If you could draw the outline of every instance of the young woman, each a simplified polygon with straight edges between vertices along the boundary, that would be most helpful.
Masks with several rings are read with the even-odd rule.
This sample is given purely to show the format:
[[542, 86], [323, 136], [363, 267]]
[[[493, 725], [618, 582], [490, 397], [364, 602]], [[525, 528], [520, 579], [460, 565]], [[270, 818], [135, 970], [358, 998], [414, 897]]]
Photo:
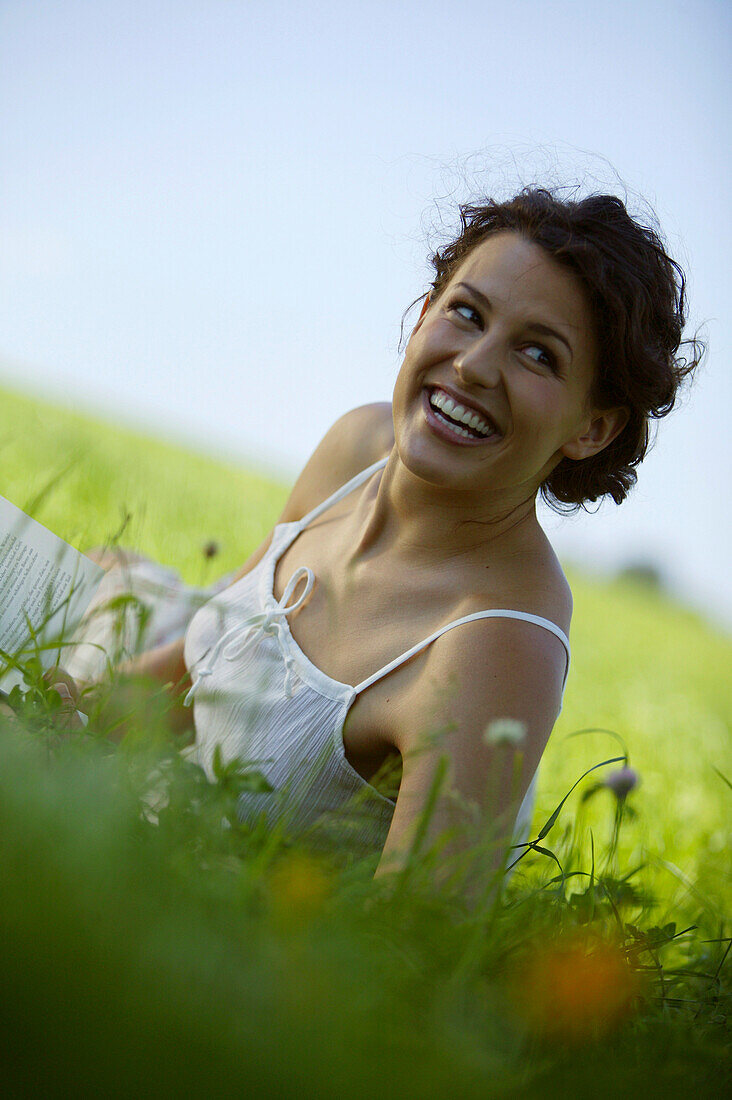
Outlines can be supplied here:
[[[391, 402], [356, 408], [334, 424], [307, 463], [272, 534], [233, 577], [226, 578], [190, 618], [185, 634], [130, 661], [127, 668], [184, 686], [175, 698], [192, 706], [197, 758], [210, 771], [215, 745], [227, 758], [257, 759], [275, 794], [242, 796], [242, 817], [261, 813], [300, 832], [336, 823], [358, 803], [343, 845], [383, 851], [378, 873], [400, 867], [443, 755], [447, 769], [427, 839], [459, 825], [476, 805], [483, 821], [511, 823], [529, 815], [533, 778], [560, 708], [568, 667], [572, 598], [566, 579], [535, 514], [537, 496], [567, 509], [610, 495], [619, 504], [632, 486], [649, 441], [649, 419], [670, 412], [680, 382], [699, 361], [680, 358], [685, 309], [684, 276], [653, 231], [632, 220], [620, 199], [602, 194], [566, 202], [544, 189], [525, 189], [508, 202], [461, 207], [462, 232], [432, 258], [435, 276], [409, 340]], [[403, 770], [395, 801], [376, 786], [381, 765], [398, 756]], [[520, 735], [523, 769], [516, 783], [513, 754], [499, 744], [502, 727]], [[134, 591], [135, 570], [160, 568], [140, 560], [112, 567]], [[79, 702], [75, 681], [61, 675], [74, 699]]]

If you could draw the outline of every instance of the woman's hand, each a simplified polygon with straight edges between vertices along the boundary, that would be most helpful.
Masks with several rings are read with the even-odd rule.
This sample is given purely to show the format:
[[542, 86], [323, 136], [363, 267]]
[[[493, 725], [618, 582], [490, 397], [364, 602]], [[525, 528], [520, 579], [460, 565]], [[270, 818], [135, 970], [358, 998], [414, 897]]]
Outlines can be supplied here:
[[70, 730], [83, 729], [86, 724], [80, 706], [81, 690], [72, 676], [61, 667], [56, 667], [46, 671], [42, 677], [45, 683], [58, 693], [61, 699], [61, 705], [56, 714], [57, 724], [62, 728]]
[[[112, 684], [101, 685], [96, 714], [100, 726], [111, 740], [120, 741], [130, 729], [130, 723], [135, 724], [135, 716], [148, 713], [150, 709], [150, 683], [143, 683], [138, 673], [137, 677], [128, 675]], [[61, 705], [54, 715], [54, 723], [65, 730], [81, 730], [86, 724], [81, 710], [83, 689], [65, 669], [56, 666], [43, 674], [43, 681], [61, 696]]]
[[0, 717], [17, 723], [17, 717], [14, 710], [0, 697]]
[[64, 730], [79, 730], [86, 726], [86, 713], [94, 712], [95, 729], [113, 741], [120, 741], [128, 732], [147, 727], [152, 731], [165, 730], [183, 742], [192, 740], [193, 726], [191, 710], [180, 705], [181, 685], [176, 685], [171, 678], [183, 668], [182, 659], [183, 638], [175, 642], [144, 654], [135, 661], [119, 668], [113, 682], [88, 683], [76, 681], [62, 666], [47, 670], [43, 675], [43, 681], [61, 696], [61, 706], [54, 713], [54, 724]]

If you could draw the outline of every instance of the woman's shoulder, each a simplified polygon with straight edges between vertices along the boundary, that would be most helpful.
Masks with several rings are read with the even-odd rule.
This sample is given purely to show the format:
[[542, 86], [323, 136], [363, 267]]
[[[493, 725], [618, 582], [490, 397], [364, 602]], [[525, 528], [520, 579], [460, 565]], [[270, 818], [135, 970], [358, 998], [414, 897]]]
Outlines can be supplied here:
[[390, 452], [394, 443], [391, 403], [387, 402], [376, 402], [357, 407], [339, 417], [328, 430], [309, 459], [294, 486], [287, 506], [288, 520], [299, 520], [359, 473]]
[[[396, 726], [395, 743], [402, 753], [410, 748], [421, 730], [445, 723], [466, 731], [466, 744], [475, 745], [473, 731], [484, 729], [489, 720], [510, 716], [522, 721], [531, 731], [532, 754], [541, 753], [559, 709], [568, 666], [565, 645], [551, 628], [553, 624], [568, 636], [572, 610], [572, 593], [559, 563], [551, 550], [541, 561], [527, 558], [521, 567], [498, 578], [494, 570], [492, 580], [474, 585], [454, 607], [449, 628], [429, 646], [423, 666], [407, 690], [398, 712], [401, 724]], [[519, 612], [519, 616], [480, 616], [465, 622], [459, 621], [483, 611]], [[527, 576], [526, 566], [536, 570]]]
[[353, 476], [389, 453], [394, 445], [392, 406], [390, 402], [383, 401], [366, 404], [355, 408], [346, 413], [335, 422], [332, 429], [344, 467], [350, 468]]
[[[569, 583], [555, 551], [542, 531], [538, 544], [529, 554], [524, 568], [517, 573], [514, 582], [514, 590], [515, 600], [521, 600], [522, 606], [513, 609], [527, 611], [550, 621], [562, 629], [565, 634], [569, 634], [573, 608], [573, 597]], [[531, 579], [526, 582], [527, 574]]]
[[527, 681], [540, 680], [539, 670], [543, 668], [547, 678], [562, 684], [566, 670], [566, 649], [551, 627], [557, 627], [564, 635], [569, 636], [573, 605], [571, 589], [553, 549], [548, 545], [535, 551], [491, 581], [474, 587], [456, 609], [453, 621], [484, 611], [515, 612], [519, 615], [484, 616], [448, 631], [440, 640], [443, 644], [435, 647], [429, 671], [433, 677], [440, 666], [445, 673], [458, 667], [473, 670], [466, 678], [466, 691], [474, 690], [481, 700], [485, 691], [492, 692], [496, 682], [522, 684], [522, 691]]
[[571, 589], [561, 564], [542, 530], [539, 535], [506, 561], [485, 573], [486, 579], [483, 584], [475, 583], [465, 605], [465, 614], [475, 611], [497, 609], [510, 610], [548, 620], [568, 635], [573, 611], [573, 599]]

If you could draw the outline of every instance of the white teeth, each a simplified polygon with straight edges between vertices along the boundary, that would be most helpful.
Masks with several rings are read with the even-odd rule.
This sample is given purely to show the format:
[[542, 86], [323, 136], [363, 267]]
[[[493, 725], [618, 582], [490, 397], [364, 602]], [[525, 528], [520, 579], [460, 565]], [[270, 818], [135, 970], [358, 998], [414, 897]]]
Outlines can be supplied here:
[[469, 432], [453, 423], [443, 416], [437, 411], [438, 420], [442, 423], [456, 434], [460, 435], [464, 437], [475, 438]]
[[[433, 407], [444, 412], [448, 416], [467, 425], [475, 431], [486, 436], [493, 433], [493, 428], [474, 412], [455, 402], [439, 390], [435, 390], [430, 397], [430, 402]], [[465, 435], [471, 434], [455, 427], [455, 430]]]

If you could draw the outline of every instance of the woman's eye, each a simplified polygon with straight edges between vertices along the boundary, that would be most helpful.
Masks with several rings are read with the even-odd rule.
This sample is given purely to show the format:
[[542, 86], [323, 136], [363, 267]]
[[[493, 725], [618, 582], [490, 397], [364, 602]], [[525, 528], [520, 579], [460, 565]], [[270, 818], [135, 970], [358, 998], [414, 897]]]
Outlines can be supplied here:
[[544, 348], [537, 345], [529, 345], [524, 349], [525, 355], [534, 350], [539, 353], [539, 357], [535, 358], [531, 355], [528, 356], [537, 364], [549, 367], [552, 371], [556, 370], [556, 362], [553, 355]]
[[481, 322], [480, 316], [474, 308], [465, 302], [458, 301], [451, 304], [451, 308], [467, 321], [476, 321], [479, 325]]

